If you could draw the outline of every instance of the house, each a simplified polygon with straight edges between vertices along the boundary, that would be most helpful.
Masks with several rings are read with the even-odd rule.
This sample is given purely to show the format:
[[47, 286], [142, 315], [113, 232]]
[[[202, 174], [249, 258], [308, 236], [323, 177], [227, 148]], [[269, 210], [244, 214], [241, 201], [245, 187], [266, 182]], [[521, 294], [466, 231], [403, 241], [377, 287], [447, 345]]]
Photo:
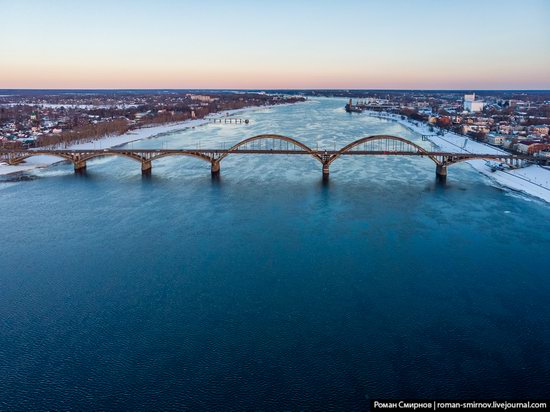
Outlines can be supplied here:
[[550, 144], [545, 144], [540, 141], [528, 140], [523, 140], [525, 141], [518, 142], [516, 146], [516, 150], [521, 153], [528, 154], [533, 154], [541, 151], [550, 149]]
[[470, 132], [475, 133], [482, 133], [487, 134], [490, 130], [489, 126], [484, 125], [478, 125], [472, 124], [474, 125], [463, 124], [462, 127], [462, 134], [466, 134]]
[[489, 135], [487, 138], [488, 143], [492, 145], [501, 146], [504, 144], [504, 139], [505, 141], [506, 137], [501, 135]]
[[535, 126], [531, 126], [530, 128], [530, 132], [534, 134], [541, 135], [548, 135], [550, 130], [550, 127], [545, 125], [539, 125]]
[[513, 130], [512, 126], [511, 126], [508, 124], [499, 124], [498, 129], [497, 129], [500, 134], [511, 134]]

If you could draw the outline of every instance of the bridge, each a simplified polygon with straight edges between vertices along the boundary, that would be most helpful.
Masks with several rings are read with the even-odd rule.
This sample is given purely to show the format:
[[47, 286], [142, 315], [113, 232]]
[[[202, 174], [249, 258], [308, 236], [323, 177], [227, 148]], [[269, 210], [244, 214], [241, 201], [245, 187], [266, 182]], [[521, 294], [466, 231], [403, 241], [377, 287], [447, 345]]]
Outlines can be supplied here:
[[524, 162], [540, 164], [548, 164], [549, 160], [532, 156], [503, 153], [495, 154], [482, 154], [463, 152], [430, 151], [406, 139], [397, 136], [385, 135], [368, 136], [357, 140], [337, 150], [324, 150], [314, 149], [290, 137], [273, 134], [263, 134], [248, 138], [227, 149], [137, 149], [69, 150], [41, 149], [19, 150], [0, 150], [0, 160], [11, 165], [16, 165], [33, 156], [44, 155], [55, 156], [72, 163], [76, 172], [84, 172], [88, 160], [100, 157], [111, 156], [125, 157], [140, 163], [143, 174], [150, 174], [152, 170], [152, 161], [171, 156], [186, 156], [200, 159], [210, 164], [212, 175], [220, 174], [220, 164], [226, 157], [234, 155], [304, 155], [312, 157], [321, 164], [323, 176], [328, 177], [331, 164], [343, 156], [402, 156], [423, 157], [431, 159], [436, 167], [436, 176], [444, 179], [447, 175], [447, 168], [451, 165], [470, 160], [483, 159], [505, 164], [512, 168], [521, 166]]
[[215, 118], [209, 119], [210, 123], [215, 123], [234, 124], [249, 124], [251, 120], [244, 118], [226, 117], [223, 117], [219, 118]]

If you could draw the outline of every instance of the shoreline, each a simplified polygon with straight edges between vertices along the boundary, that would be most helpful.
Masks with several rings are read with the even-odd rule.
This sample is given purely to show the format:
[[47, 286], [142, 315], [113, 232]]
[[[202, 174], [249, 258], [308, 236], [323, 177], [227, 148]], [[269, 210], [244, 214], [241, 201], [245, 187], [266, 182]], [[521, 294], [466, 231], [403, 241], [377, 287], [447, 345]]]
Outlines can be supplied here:
[[[503, 189], [509, 190], [550, 203], [550, 170], [537, 165], [531, 165], [524, 168], [506, 170], [493, 172], [485, 160], [471, 160], [463, 162], [468, 164], [474, 169], [488, 178], [494, 184]], [[434, 135], [435, 131], [430, 131], [427, 124], [411, 121], [407, 119], [403, 120], [400, 115], [384, 112], [365, 111], [364, 113], [369, 116], [397, 122], [412, 132], [427, 137], [425, 138], [438, 148], [466, 153], [480, 153], [487, 154], [510, 153], [497, 147], [476, 141], [468, 137], [449, 132], [445, 132], [442, 136]]]
[[[191, 119], [178, 122], [155, 125], [149, 125], [138, 128], [117, 136], [107, 135], [105, 137], [87, 142], [68, 145], [63, 149], [99, 149], [116, 148], [134, 142], [153, 138], [166, 133], [171, 133], [205, 125], [209, 123], [211, 119], [234, 115], [242, 111], [257, 110], [296, 103], [284, 103], [286, 104], [261, 106], [249, 106], [238, 109], [231, 109], [209, 114], [203, 118], [199, 119]], [[0, 162], [0, 176], [14, 175], [19, 173], [28, 172], [36, 169], [45, 168], [64, 161], [55, 156], [39, 155], [26, 159], [21, 165], [10, 165]], [[32, 148], [27, 150], [52, 149], [57, 147], [53, 146]]]

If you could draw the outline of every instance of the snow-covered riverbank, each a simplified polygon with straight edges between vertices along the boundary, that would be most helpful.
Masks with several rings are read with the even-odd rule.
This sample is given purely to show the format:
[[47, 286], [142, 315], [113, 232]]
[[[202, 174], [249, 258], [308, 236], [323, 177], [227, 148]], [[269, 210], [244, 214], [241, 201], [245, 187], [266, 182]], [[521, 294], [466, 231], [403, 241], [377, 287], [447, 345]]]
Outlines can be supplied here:
[[[483, 160], [475, 160], [466, 162], [475, 169], [488, 177], [496, 184], [501, 187], [511, 189], [540, 199], [550, 203], [550, 170], [536, 165], [532, 165], [524, 168], [498, 171], [493, 172], [490, 166]], [[469, 153], [488, 154], [508, 153], [501, 149], [487, 144], [481, 143], [464, 136], [449, 132], [447, 132], [440, 136], [431, 131], [428, 125], [420, 122], [414, 122], [407, 119], [402, 119], [401, 116], [393, 114], [367, 111], [367, 115], [395, 121], [401, 124], [413, 132], [424, 136], [439, 149], [446, 151]], [[452, 167], [449, 172], [452, 176]]]
[[[67, 146], [49, 147], [47, 149], [101, 149], [117, 147], [133, 142], [150, 138], [167, 133], [171, 133], [193, 127], [197, 127], [209, 123], [210, 119], [233, 115], [244, 110], [259, 109], [265, 108], [265, 106], [260, 107], [249, 107], [240, 109], [230, 110], [212, 114], [203, 119], [185, 120], [187, 121], [152, 126], [148, 126], [133, 130], [118, 136], [109, 136], [83, 143], [75, 144]], [[10, 165], [0, 162], [0, 175], [5, 175], [33, 170], [33, 169], [46, 167], [61, 161], [58, 157], [43, 155], [31, 157], [21, 164], [17, 165]]]

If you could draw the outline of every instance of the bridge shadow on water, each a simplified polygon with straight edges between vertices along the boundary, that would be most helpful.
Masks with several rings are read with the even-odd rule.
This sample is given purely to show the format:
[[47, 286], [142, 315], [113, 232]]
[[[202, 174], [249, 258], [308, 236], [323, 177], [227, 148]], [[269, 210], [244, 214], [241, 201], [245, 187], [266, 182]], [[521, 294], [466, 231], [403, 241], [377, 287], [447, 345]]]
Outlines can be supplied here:
[[212, 173], [211, 176], [211, 182], [213, 187], [220, 187], [222, 183], [222, 179], [220, 171], [216, 173]]
[[[436, 175], [436, 177], [431, 181], [427, 183], [430, 189], [434, 191], [444, 191], [449, 189], [453, 187], [453, 185], [448, 183], [446, 176], [442, 176]], [[332, 186], [333, 190], [335, 185], [339, 181], [338, 177], [330, 177], [330, 175], [323, 175], [319, 180], [317, 185], [322, 191], [328, 193]], [[342, 184], [352, 183], [344, 179], [340, 179]], [[363, 186], [367, 189], [368, 185], [366, 182]]]
[[[167, 183], [173, 180], [171, 177], [166, 177], [161, 174], [149, 173], [142, 173], [141, 176], [141, 181], [144, 186], [151, 187], [156, 184]], [[210, 182], [210, 187], [217, 188], [221, 188], [223, 180], [220, 173], [216, 174], [213, 174], [210, 176], [205, 175], [195, 182], [201, 182], [207, 186]], [[181, 180], [184, 181], [186, 177], [181, 177]]]
[[450, 181], [445, 177], [436, 176], [431, 182], [427, 182], [424, 189], [424, 193], [430, 193], [434, 196], [439, 198], [443, 198], [454, 199], [454, 195], [461, 194], [465, 191], [472, 190], [473, 188], [468, 186], [468, 184], [464, 182], [459, 179], [451, 179]]
[[331, 182], [330, 181], [330, 177], [326, 175], [323, 175], [320, 181], [320, 187], [328, 190], [330, 187]]
[[85, 169], [80, 169], [82, 170], [74, 171], [70, 175], [66, 175], [66, 178], [72, 179], [73, 181], [82, 182], [82, 184], [95, 184], [100, 183], [104, 178], [100, 175], [96, 173], [90, 172]]
[[154, 177], [152, 173], [150, 172], [148, 173], [142, 173], [141, 178], [142, 183], [148, 185], [152, 184], [155, 180], [158, 180], [158, 178]]
[[89, 178], [89, 175], [86, 168], [82, 168], [82, 169], [75, 170], [74, 173], [73, 173], [76, 178]]

